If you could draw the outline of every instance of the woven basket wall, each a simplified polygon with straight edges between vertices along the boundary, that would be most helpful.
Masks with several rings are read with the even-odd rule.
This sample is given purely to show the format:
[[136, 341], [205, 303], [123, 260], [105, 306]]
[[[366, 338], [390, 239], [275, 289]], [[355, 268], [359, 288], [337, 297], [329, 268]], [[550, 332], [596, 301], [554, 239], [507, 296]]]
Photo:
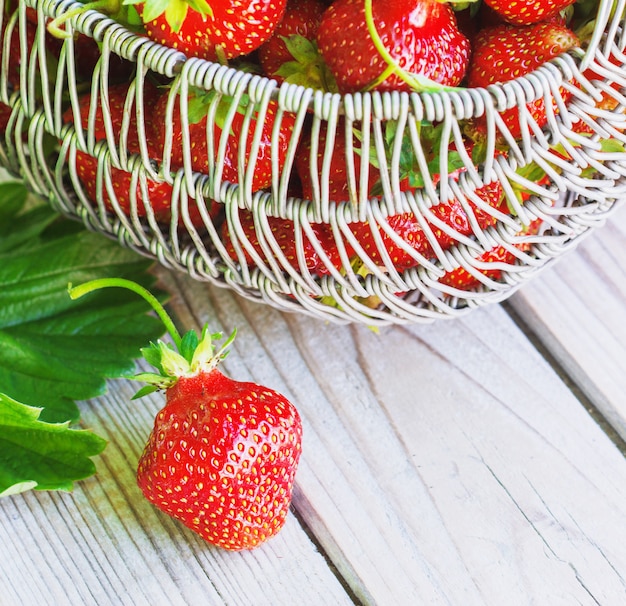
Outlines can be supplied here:
[[[0, 101], [14, 108], [0, 147], [0, 163], [48, 200], [57, 210], [165, 265], [284, 310], [304, 312], [327, 320], [377, 325], [451, 318], [488, 303], [502, 301], [538, 272], [572, 248], [585, 235], [601, 225], [623, 197], [626, 184], [626, 153], [602, 145], [608, 139], [626, 144], [624, 28], [624, 3], [600, 2], [596, 30], [588, 48], [561, 56], [530, 75], [503, 85], [438, 93], [367, 93], [341, 96], [287, 84], [186, 56], [136, 35], [98, 12], [88, 11], [68, 21], [67, 27], [101, 41], [101, 56], [87, 87], [75, 77], [76, 50], [73, 38], [62, 41], [58, 61], [50, 62], [46, 45], [46, 21], [80, 6], [70, 0], [26, 0], [4, 26]], [[224, 150], [206, 128], [214, 160], [203, 174], [192, 171], [189, 141], [183, 137], [183, 168], [171, 169], [172, 130], [157, 158], [147, 152], [146, 134], [151, 116], [143, 101], [149, 77], [174, 82], [171, 95], [181, 100], [169, 108], [186, 122], [190, 89], [212, 90], [247, 105], [241, 137], [261, 123], [271, 104], [279, 104], [275, 122], [293, 121], [293, 132], [283, 167], [274, 162], [271, 186], [260, 192], [251, 191], [258, 149], [238, 157], [238, 182], [223, 181]], [[108, 117], [108, 72], [117, 55], [136, 64], [127, 102], [138, 125], [141, 152], [130, 154], [126, 146], [131, 114], [119, 133], [110, 124], [106, 141], [95, 142], [89, 122], [81, 130], [63, 123], [63, 114], [86, 89]], [[398, 272], [382, 245], [375, 256], [361, 247], [350, 226], [366, 221], [377, 243], [383, 234], [394, 234], [388, 223], [393, 216], [409, 212], [416, 216], [435, 253], [429, 258], [414, 254], [415, 266]], [[360, 141], [346, 148], [349, 200], [330, 200], [328, 188], [331, 149], [324, 142], [357, 129]], [[443, 250], [432, 231], [439, 226], [433, 208], [452, 197], [460, 201], [469, 215], [473, 233], [463, 235], [443, 226], [456, 242]], [[313, 149], [326, 150], [322, 163], [309, 159], [314, 191], [310, 200], [295, 196], [290, 184], [304, 128], [311, 133]], [[495, 181], [501, 183], [512, 213], [504, 214], [487, 206], [495, 221], [485, 230], [478, 226], [470, 203], [482, 204], [475, 190]], [[405, 192], [401, 186], [398, 165], [402, 148], [385, 140], [386, 127], [392, 121], [398, 140], [410, 141], [415, 160], [422, 168], [423, 187]], [[485, 161], [476, 167], [464, 145], [463, 124], [482, 115], [488, 117], [487, 151]], [[433, 179], [416, 127], [417, 122], [440, 124], [443, 132], [438, 179]], [[76, 152], [86, 152], [98, 158], [97, 201], [90, 200], [76, 173]], [[171, 219], [162, 223], [152, 211], [146, 184], [157, 180], [172, 184]], [[274, 216], [291, 220], [298, 255], [287, 260], [267, 223]], [[512, 251], [516, 261], [502, 265], [497, 280], [481, 274], [480, 254], [500, 245]], [[115, 206], [111, 169], [122, 169], [132, 174], [131, 213]], [[465, 291], [439, 282], [442, 276], [460, 266], [478, 277], [477, 287]], [[325, 258], [315, 227], [328, 225], [342, 264], [338, 268]], [[549, 117], [546, 128], [535, 129], [525, 104], [544, 97]], [[501, 116], [510, 107], [519, 108], [522, 137], [512, 138]], [[326, 266], [322, 272], [308, 270], [302, 242], [310, 242]], [[39, 23], [31, 50], [26, 47], [26, 9], [36, 8]], [[449, 176], [446, 150], [454, 145], [466, 169]], [[548, 175], [538, 184], [524, 180], [522, 166], [539, 165]], [[241, 225], [243, 216], [252, 213], [259, 243], [253, 247]], [[8, 71], [15, 62], [20, 63], [20, 86], [8, 86]], [[375, 152], [376, 163], [359, 162], [358, 144]], [[11, 56], [10, 39], [17, 32], [22, 40], [19, 57]], [[144, 193], [145, 212], [137, 212], [136, 183]], [[371, 170], [380, 184], [380, 195], [370, 196]], [[493, 141], [505, 139], [509, 152], [496, 155]], [[611, 110], [601, 109], [597, 104], [602, 95], [612, 98]], [[540, 229], [521, 236], [526, 226], [540, 224]], [[523, 201], [514, 193], [522, 186], [528, 192]], [[224, 242], [223, 222], [229, 227], [230, 242]], [[591, 68], [597, 76], [592, 82], [585, 77]], [[579, 135], [580, 123], [586, 124], [586, 136]], [[568, 160], [554, 149], [567, 150]], [[562, 91], [572, 93], [565, 104]], [[218, 203], [220, 213], [208, 213]], [[216, 116], [209, 111], [209, 126]]]

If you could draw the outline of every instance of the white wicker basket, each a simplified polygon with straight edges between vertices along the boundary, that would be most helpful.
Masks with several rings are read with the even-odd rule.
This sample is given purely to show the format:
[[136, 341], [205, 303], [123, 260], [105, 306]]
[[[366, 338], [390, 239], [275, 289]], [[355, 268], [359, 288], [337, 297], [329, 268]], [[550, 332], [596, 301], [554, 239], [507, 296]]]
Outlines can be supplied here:
[[[131, 32], [102, 14], [89, 10], [68, 21], [68, 26], [101, 42], [101, 55], [91, 82], [91, 97], [101, 105], [106, 119], [109, 60], [116, 54], [137, 64], [129, 100], [135, 102], [142, 152], [128, 154], [125, 127], [120, 134], [110, 129], [105, 146], [62, 122], [67, 103], [76, 104], [81, 86], [74, 75], [75, 51], [72, 38], [63, 42], [59, 61], [51, 67], [47, 57], [45, 21], [80, 6], [71, 0], [25, 0], [6, 25], [0, 79], [0, 101], [14, 108], [0, 150], [0, 162], [10, 171], [25, 178], [31, 188], [48, 199], [57, 210], [167, 266], [287, 311], [299, 311], [336, 322], [359, 322], [371, 325], [426, 321], [455, 316], [487, 303], [503, 300], [544, 267], [577, 244], [581, 237], [602, 224], [625, 194], [626, 153], [606, 150], [601, 143], [609, 138], [626, 144], [624, 28], [623, 16], [626, 1], [601, 0], [593, 39], [585, 52], [564, 54], [528, 76], [502, 85], [440, 93], [367, 93], [342, 96], [290, 85], [183, 55]], [[278, 119], [296, 120], [285, 164], [281, 169], [275, 162], [271, 188], [261, 192], [250, 191], [256, 163], [240, 153], [238, 183], [222, 182], [220, 166], [225, 158], [217, 141], [213, 168], [202, 174], [191, 172], [188, 140], [182, 145], [186, 168], [170, 170], [171, 141], [167, 141], [160, 159], [150, 158], [145, 145], [146, 129], [143, 92], [147, 73], [173, 81], [185, 122], [188, 89], [196, 87], [243, 99], [263, 116], [270, 102], [279, 104]], [[450, 142], [463, 152], [463, 121], [486, 115], [489, 125], [487, 158], [478, 168], [462, 153], [467, 170], [458, 178], [448, 178], [447, 159], [442, 153], [437, 184], [424, 171], [424, 187], [412, 192], [401, 191], [398, 175], [399, 145], [385, 148], [384, 129], [393, 120], [399, 134], [408, 133], [417, 162], [425, 164], [424, 152], [413, 132], [417, 120], [442, 123], [445, 150]], [[311, 126], [314, 148], [322, 130], [333, 135], [337, 129], [358, 126], [364, 148], [375, 150], [378, 168], [363, 161], [355, 172], [357, 150], [347, 149], [350, 201], [328, 199], [328, 149], [320, 168], [311, 160], [314, 188], [312, 201], [291, 196], [290, 180], [304, 123]], [[77, 176], [74, 164], [77, 149], [98, 157], [98, 189], [108, 188], [112, 167], [128, 170], [141, 186], [148, 179], [172, 182], [172, 220], [159, 224], [147, 203], [145, 217], [89, 201]], [[367, 220], [375, 235], [384, 232], [389, 217], [403, 212], [414, 212], [436, 252], [433, 258], [416, 259], [416, 265], [399, 273], [382, 249], [376, 262], [358, 245], [349, 226]], [[444, 250], [434, 244], [432, 207], [453, 196], [463, 202], [471, 220], [475, 188], [499, 180], [514, 212], [506, 217], [494, 211], [495, 224], [484, 230], [475, 224], [471, 236], [451, 232], [458, 243]], [[460, 266], [476, 274], [477, 256], [499, 244], [515, 252], [516, 263], [502, 265], [499, 279], [481, 278], [479, 287], [464, 291], [439, 283], [440, 276]], [[323, 276], [308, 272], [301, 247], [303, 239], [320, 248], [312, 225], [329, 224], [343, 263], [340, 268], [329, 265]], [[268, 217], [288, 218], [294, 222], [294, 238], [299, 251], [296, 260], [286, 259], [268, 227]], [[541, 97], [556, 102], [559, 112], [548, 111], [548, 125], [539, 132], [527, 121], [526, 104]], [[524, 181], [518, 170], [531, 162], [545, 168], [549, 177], [540, 185], [528, 183], [529, 195], [522, 204], [512, 191]], [[516, 142], [508, 133], [499, 115], [511, 107], [519, 107], [523, 136]], [[229, 255], [219, 222], [204, 211], [214, 200], [223, 206], [219, 221], [227, 221], [237, 256]], [[262, 252], [252, 248], [240, 226], [242, 212], [252, 211]], [[39, 22], [32, 50], [25, 44], [27, 7], [36, 8]], [[541, 219], [542, 229], [530, 237], [524, 252], [516, 247], [521, 229]], [[367, 192], [371, 169], [380, 171], [381, 196], [372, 199]], [[20, 61], [20, 89], [8, 87], [8, 69]], [[507, 139], [509, 150], [505, 157], [493, 154], [496, 134]], [[16, 29], [22, 40], [20, 57], [11, 56], [9, 39]], [[188, 219], [190, 204], [201, 208], [202, 224]], [[596, 106], [602, 92], [613, 99], [611, 111]], [[581, 72], [590, 67], [603, 78], [589, 83]], [[574, 125], [582, 120], [593, 135], [577, 136]], [[553, 151], [556, 145], [565, 146], [572, 158], [566, 162]], [[245, 114], [244, 130], [251, 126], [252, 109]], [[567, 105], [560, 95], [564, 89], [572, 92]], [[252, 265], [243, 261], [245, 252], [253, 259]]]

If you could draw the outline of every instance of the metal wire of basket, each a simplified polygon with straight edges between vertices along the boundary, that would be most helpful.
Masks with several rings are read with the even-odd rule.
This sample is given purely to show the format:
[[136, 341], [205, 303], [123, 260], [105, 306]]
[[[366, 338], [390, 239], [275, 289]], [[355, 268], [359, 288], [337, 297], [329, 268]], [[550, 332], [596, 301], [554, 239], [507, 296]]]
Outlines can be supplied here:
[[[85, 85], [75, 78], [76, 51], [73, 37], [63, 41], [55, 64], [50, 63], [46, 43], [46, 21], [81, 6], [71, 0], [27, 0], [3, 26], [0, 101], [13, 109], [0, 148], [0, 163], [27, 183], [62, 213], [165, 265], [284, 310], [304, 312], [326, 320], [376, 325], [422, 322], [454, 317], [488, 303], [501, 301], [602, 224], [625, 194], [626, 153], [602, 148], [607, 138], [626, 144], [624, 26], [625, 1], [600, 1], [594, 35], [586, 51], [562, 55], [526, 77], [487, 88], [431, 93], [374, 92], [338, 95], [282, 83], [238, 69], [189, 57], [130, 31], [98, 12], [86, 11], [69, 20], [66, 27], [98, 40], [101, 53], [88, 85], [93, 105], [100, 105], [107, 127], [106, 141], [95, 141], [90, 120], [79, 129], [64, 123], [63, 113], [76, 105]], [[223, 180], [224, 146], [212, 136], [215, 111], [209, 113], [206, 134], [211, 160], [205, 172], [192, 170], [192, 148], [183, 128], [182, 167], [170, 166], [173, 145], [170, 128], [157, 158], [148, 150], [147, 131], [151, 118], [145, 100], [148, 78], [156, 76], [173, 83], [167, 121], [172, 123], [178, 111], [183, 125], [187, 122], [190, 90], [202, 89], [246, 104], [240, 140], [245, 141], [249, 131], [257, 134], [248, 153], [242, 143], [237, 160], [237, 182]], [[252, 189], [259, 151], [259, 127], [273, 104], [275, 137], [288, 120], [292, 133], [284, 160], [274, 160], [270, 186], [259, 192]], [[110, 64], [119, 56], [135, 65], [127, 100], [127, 119], [118, 133], [111, 125], [108, 104]], [[328, 190], [332, 140], [357, 128], [360, 139], [346, 138], [347, 200], [333, 200]], [[422, 169], [423, 187], [405, 190], [398, 170], [402, 148], [385, 140], [385, 127], [392, 121], [397, 138], [410, 141], [415, 161]], [[425, 258], [395, 234], [388, 221], [401, 213], [413, 213], [434, 253]], [[309, 169], [313, 186], [310, 200], [294, 195], [291, 182], [305, 127], [311, 138]], [[438, 124], [443, 131], [438, 176], [434, 179], [415, 125], [424, 122]], [[486, 116], [487, 150], [483, 163], [475, 167], [463, 135], [464, 122]], [[473, 228], [468, 236], [439, 221], [433, 209], [442, 201], [459, 200]], [[76, 172], [76, 154], [83, 151], [97, 158], [96, 199], [92, 201]], [[171, 216], [164, 222], [155, 214], [149, 199], [149, 183], [164, 182], [171, 185]], [[296, 258], [287, 258], [269, 225], [275, 217], [292, 221]], [[476, 190], [496, 181], [500, 183], [512, 213], [502, 213], [484, 204]], [[481, 255], [498, 246], [511, 252], [515, 262], [499, 263], [497, 279], [482, 271]], [[131, 174], [129, 211], [117, 204], [113, 182], [118, 168]], [[442, 276], [460, 267], [476, 277], [477, 286], [463, 290], [441, 281]], [[382, 242], [383, 234], [415, 260], [409, 268], [398, 270]], [[544, 98], [549, 123], [541, 130], [534, 125], [526, 104]], [[365, 250], [351, 227], [366, 222], [379, 250]], [[330, 260], [315, 228], [327, 225], [341, 265]], [[509, 108], [518, 108], [522, 137], [514, 138], [501, 117]], [[532, 164], [542, 167], [548, 176], [539, 184], [526, 180], [519, 168]], [[446, 152], [452, 145], [459, 153], [465, 169], [450, 176]], [[131, 117], [137, 124], [140, 152], [130, 153], [126, 143]], [[305, 243], [319, 254], [323, 268], [310, 271], [304, 251]], [[27, 43], [27, 9], [36, 9], [37, 25], [31, 47]], [[253, 217], [257, 241], [252, 243], [242, 223], [244, 214]], [[476, 209], [492, 215], [491, 225], [483, 230], [476, 220]], [[454, 240], [450, 247], [440, 246], [434, 232], [440, 228]], [[9, 86], [9, 70], [19, 61], [19, 87]], [[11, 56], [10, 38], [20, 35], [20, 57]], [[495, 152], [495, 138], [506, 141], [508, 152], [503, 155]], [[365, 150], [373, 150], [376, 163], [359, 161]], [[601, 96], [612, 98], [610, 111], [598, 106]], [[380, 185], [377, 197], [369, 192], [373, 176]], [[522, 184], [528, 193], [522, 201], [513, 191]], [[541, 229], [523, 235], [524, 229], [533, 224]], [[584, 124], [588, 133], [582, 137], [576, 125]], [[217, 203], [220, 214], [208, 212]]]

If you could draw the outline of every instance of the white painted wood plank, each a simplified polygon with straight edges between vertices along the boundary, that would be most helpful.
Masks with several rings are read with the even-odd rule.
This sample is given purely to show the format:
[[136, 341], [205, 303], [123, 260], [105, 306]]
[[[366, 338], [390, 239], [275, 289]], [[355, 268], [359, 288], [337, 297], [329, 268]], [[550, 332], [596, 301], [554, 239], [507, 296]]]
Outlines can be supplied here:
[[510, 301], [512, 307], [621, 436], [626, 440], [626, 203], [622, 205], [604, 226], [585, 239], [577, 248], [518, 292]]
[[[389, 327], [377, 335], [364, 328], [330, 326], [305, 316], [281, 314], [218, 289], [161, 271], [175, 295], [171, 303], [184, 327], [199, 326], [209, 318], [212, 329], [229, 333], [236, 324], [240, 335], [224, 367], [232, 377], [255, 380], [282, 391], [297, 404], [305, 423], [304, 451], [294, 502], [299, 517], [291, 516], [283, 532], [257, 551], [235, 555], [210, 548], [190, 532], [157, 511], [141, 497], [134, 481], [134, 467], [160, 401], [158, 395], [130, 403], [136, 384], [116, 380], [107, 396], [82, 404], [83, 422], [111, 440], [98, 462], [100, 472], [70, 494], [30, 493], [0, 500], [0, 604], [192, 604], [299, 605], [349, 604], [351, 600], [297, 520], [302, 519], [354, 592], [365, 604], [494, 606], [626, 604], [626, 462], [564, 384], [499, 306], [476, 311], [461, 320], [416, 327]], [[594, 383], [622, 381], [622, 364], [605, 367], [606, 377]], [[600, 307], [601, 326], [615, 325], [615, 306]], [[579, 305], [591, 323], [597, 322], [596, 306], [607, 300], [601, 296], [594, 306]], [[622, 248], [608, 243], [601, 248], [609, 258]]]
[[292, 513], [280, 534], [254, 551], [233, 553], [213, 548], [181, 525], [155, 509], [141, 494], [135, 482], [136, 463], [156, 413], [162, 402], [159, 395], [130, 402], [137, 385], [127, 381], [114, 381], [109, 395], [81, 404], [82, 423], [109, 440], [108, 448], [97, 458], [98, 472], [96, 476], [78, 484], [72, 493], [26, 493], [0, 499], [0, 604], [7, 606], [109, 605], [152, 606], [164, 604], [174, 606], [191, 604], [273, 606], [284, 604], [306, 604], [318, 606], [328, 600], [333, 604], [349, 604], [353, 602]]
[[171, 303], [186, 327], [206, 321], [229, 332], [235, 324], [240, 332], [234, 351], [224, 363], [230, 375], [262, 382], [284, 392], [299, 406], [305, 425], [303, 465], [298, 474], [295, 506], [358, 596], [366, 603], [494, 605], [623, 603], [626, 599], [626, 464], [620, 453], [499, 306], [480, 310], [459, 321], [412, 327], [389, 327], [377, 335], [363, 327], [336, 327], [299, 315], [286, 315], [177, 276], [168, 285], [185, 293], [186, 302], [177, 296]]

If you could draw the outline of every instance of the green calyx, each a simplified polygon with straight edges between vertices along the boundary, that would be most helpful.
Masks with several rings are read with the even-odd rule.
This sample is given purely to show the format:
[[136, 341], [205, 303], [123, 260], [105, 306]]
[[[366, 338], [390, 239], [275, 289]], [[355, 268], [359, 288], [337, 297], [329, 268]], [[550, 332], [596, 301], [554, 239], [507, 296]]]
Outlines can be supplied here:
[[163, 323], [173, 342], [169, 343], [159, 340], [140, 350], [144, 359], [155, 368], [157, 372], [140, 373], [131, 378], [148, 384], [135, 393], [135, 399], [161, 389], [166, 389], [174, 385], [179, 378], [193, 376], [201, 372], [210, 372], [225, 358], [236, 335], [236, 330], [227, 338], [219, 349], [215, 351], [214, 342], [222, 338], [222, 333], [210, 333], [206, 324], [200, 336], [192, 329], [181, 336], [173, 321], [156, 297], [145, 288], [130, 280], [114, 278], [104, 278], [90, 281], [77, 286], [68, 285], [69, 296], [74, 300], [91, 292], [108, 287], [117, 287], [129, 289], [144, 298], [150, 305]]
[[141, 14], [144, 23], [149, 23], [165, 13], [165, 19], [173, 31], [178, 34], [190, 8], [204, 16], [212, 17], [213, 13], [212, 9], [207, 0], [123, 0], [124, 5], [142, 4]]
[[135, 380], [141, 381], [148, 384], [135, 394], [134, 399], [141, 397], [156, 390], [170, 388], [180, 377], [192, 377], [201, 372], [210, 372], [225, 358], [229, 351], [229, 347], [236, 335], [235, 329], [217, 352], [214, 351], [213, 342], [222, 338], [222, 333], [209, 333], [206, 324], [200, 338], [195, 331], [191, 330], [184, 334], [180, 342], [178, 351], [170, 344], [160, 340], [141, 350], [143, 356], [151, 365], [157, 369], [158, 373], [140, 373], [134, 376]]

